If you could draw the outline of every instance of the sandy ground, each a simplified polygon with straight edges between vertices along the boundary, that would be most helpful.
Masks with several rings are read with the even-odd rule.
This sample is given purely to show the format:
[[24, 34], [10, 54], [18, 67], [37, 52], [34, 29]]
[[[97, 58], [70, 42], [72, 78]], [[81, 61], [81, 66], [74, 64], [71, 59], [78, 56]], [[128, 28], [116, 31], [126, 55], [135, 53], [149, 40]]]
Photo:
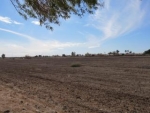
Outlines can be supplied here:
[[[77, 58], [57, 58], [25, 59], [0, 59], [0, 113], [150, 113], [150, 57], [122, 57], [116, 56], [114, 57], [111, 56], [107, 57], [92, 57], [88, 58], [83, 57]], [[72, 64], [80, 64], [82, 67], [71, 67]]]
[[42, 112], [47, 113], [55, 113], [54, 108], [52, 107], [48, 107], [44, 106], [47, 105], [41, 101], [37, 101], [34, 99], [28, 97], [22, 93], [18, 91], [19, 90], [11, 87], [13, 86], [6, 86], [1, 85], [0, 88], [0, 113], [6, 113], [4, 112], [9, 113], [38, 113]]

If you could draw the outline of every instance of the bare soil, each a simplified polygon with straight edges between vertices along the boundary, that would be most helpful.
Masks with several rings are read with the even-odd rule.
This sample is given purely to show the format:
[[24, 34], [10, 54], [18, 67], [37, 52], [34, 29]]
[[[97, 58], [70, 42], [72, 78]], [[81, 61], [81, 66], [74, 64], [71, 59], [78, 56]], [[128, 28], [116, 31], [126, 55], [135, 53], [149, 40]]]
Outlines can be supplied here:
[[[88, 57], [66, 58], [43, 58], [21, 59], [0, 59], [0, 113], [150, 113], [150, 57], [137, 57], [129, 56], [131, 57], [109, 56], [104, 57]], [[71, 67], [75, 64], [80, 64], [79, 67]]]

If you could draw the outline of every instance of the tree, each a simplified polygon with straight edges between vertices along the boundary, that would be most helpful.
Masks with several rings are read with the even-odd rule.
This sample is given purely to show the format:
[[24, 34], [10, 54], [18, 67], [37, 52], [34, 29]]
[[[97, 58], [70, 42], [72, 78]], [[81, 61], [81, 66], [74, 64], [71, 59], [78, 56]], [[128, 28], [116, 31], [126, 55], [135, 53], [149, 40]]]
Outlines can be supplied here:
[[85, 55], [85, 56], [89, 57], [87, 56], [91, 56], [91, 54], [87, 52]]
[[104, 3], [102, 0], [99, 3], [99, 0], [10, 0], [13, 5], [18, 13], [26, 19], [30, 18], [34, 18], [39, 20], [40, 24], [40, 25], [44, 25], [47, 29], [49, 29], [53, 30], [53, 26], [52, 28], [51, 24], [56, 24], [60, 25], [60, 23], [59, 19], [61, 18], [66, 20], [66, 19], [70, 18], [72, 14], [76, 15], [80, 17], [81, 17], [86, 13], [93, 14], [96, 9], [98, 9], [99, 5], [101, 7], [103, 7]]
[[114, 54], [112, 55], [116, 55], [116, 51], [111, 52]]
[[143, 54], [150, 54], [150, 49], [145, 51], [144, 52]]
[[129, 50], [125, 50], [125, 53], [128, 54], [129, 52]]
[[75, 56], [76, 54], [77, 53], [73, 52], [72, 51], [71, 56]]
[[119, 54], [119, 50], [116, 50], [116, 53]]
[[5, 54], [3, 54], [0, 56], [4, 59], [5, 58]]
[[110, 55], [113, 53], [111, 52], [107, 53]]
[[64, 54], [62, 54], [62, 57], [66, 57], [66, 55]]

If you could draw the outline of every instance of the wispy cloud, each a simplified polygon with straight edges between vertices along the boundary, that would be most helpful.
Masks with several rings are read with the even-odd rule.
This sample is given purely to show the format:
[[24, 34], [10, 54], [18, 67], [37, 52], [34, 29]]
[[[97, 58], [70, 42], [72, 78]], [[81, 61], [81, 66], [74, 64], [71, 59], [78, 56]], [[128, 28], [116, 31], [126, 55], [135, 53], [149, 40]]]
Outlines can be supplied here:
[[85, 33], [81, 32], [82, 31], [77, 31], [78, 33], [84, 36], [85, 36]]
[[87, 40], [88, 40], [86, 44], [88, 48], [90, 48], [91, 49], [100, 47], [101, 43], [101, 40], [97, 37], [91, 34], [87, 36]]
[[[115, 1], [105, 0], [105, 6], [103, 9], [97, 10], [94, 16], [90, 16], [90, 25], [99, 30], [103, 35], [102, 34], [100, 38], [101, 38], [104, 40], [112, 38], [116, 38], [123, 35], [135, 30], [136, 29], [141, 25], [144, 20], [146, 8], [147, 7], [143, 8], [141, 6], [142, 2], [139, 0], [127, 0], [129, 1], [123, 0], [120, 1], [114, 0]], [[89, 26], [89, 24], [85, 25], [88, 26]], [[118, 3], [115, 5], [113, 4]]]
[[0, 28], [1, 31], [9, 32], [10, 33], [21, 36], [29, 40], [34, 40], [36, 39], [32, 37], [21, 33], [16, 32], [11, 30]]
[[25, 54], [32, 55], [41, 54], [50, 55], [52, 51], [53, 52], [56, 51], [60, 51], [60, 55], [61, 54], [61, 50], [65, 51], [65, 49], [76, 48], [78, 47], [83, 48], [89, 48], [91, 49], [99, 47], [101, 43], [97, 36], [91, 35], [87, 36], [87, 40], [86, 40], [83, 42], [63, 42], [56, 40], [40, 40], [36, 38], [25, 34], [19, 33], [18, 32], [7, 29], [0, 28], [0, 31], [2, 31], [14, 34], [26, 39], [29, 42], [27, 43], [21, 42], [17, 43], [6, 41], [2, 42], [1, 40], [0, 45], [0, 51], [3, 51], [8, 54], [6, 55], [12, 56], [13, 52], [16, 56], [24, 56]]
[[22, 24], [22, 23], [15, 21], [14, 21], [8, 17], [6, 17], [0, 16], [0, 21], [8, 24], [19, 24], [17, 25], [21, 24]]
[[40, 25], [40, 22], [38, 21], [32, 21], [31, 23], [35, 24], [36, 25]]
[[15, 24], [19, 24], [17, 25], [21, 24], [22, 24], [22, 23], [15, 21], [12, 22]]
[[10, 18], [6, 17], [4, 17], [0, 16], [0, 21], [3, 22], [10, 24], [12, 23]]
[[29, 36], [25, 34], [19, 33], [11, 30], [0, 28], [0, 31], [4, 31], [10, 33], [20, 36], [28, 40], [30, 42], [25, 44], [22, 42], [19, 44], [8, 42], [1, 42], [0, 45], [1, 50], [0, 48], [0, 50], [5, 52], [7, 53], [11, 52], [9, 53], [17, 53], [17, 52], [19, 53], [15, 55], [23, 55], [27, 54], [31, 55], [42, 54], [51, 54], [49, 53], [55, 50], [66, 49], [64, 48], [78, 47], [85, 44], [85, 43], [68, 42], [62, 42], [55, 40], [40, 40], [33, 37]]

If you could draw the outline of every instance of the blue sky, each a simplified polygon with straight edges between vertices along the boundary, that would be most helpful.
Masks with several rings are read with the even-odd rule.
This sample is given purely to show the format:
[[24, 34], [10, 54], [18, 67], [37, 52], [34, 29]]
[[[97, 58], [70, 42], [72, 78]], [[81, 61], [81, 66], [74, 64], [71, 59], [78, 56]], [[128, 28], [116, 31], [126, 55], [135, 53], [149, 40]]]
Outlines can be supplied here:
[[14, 56], [37, 55], [53, 55], [69, 54], [73, 51], [80, 54], [84, 54], [88, 52], [91, 53], [107, 53], [111, 51], [120, 50], [120, 52], [124, 52], [126, 50], [130, 50], [137, 53], [140, 53], [150, 48], [150, 16], [149, 12], [150, 8], [150, 0], [104, 0], [105, 4], [104, 8], [99, 9], [92, 15], [87, 14], [82, 18], [72, 15], [71, 19], [65, 20], [61, 20], [60, 26], [54, 24], [54, 31], [47, 30], [44, 26], [39, 26], [38, 20], [32, 19], [24, 20], [24, 18], [19, 15], [14, 8], [9, 0], [2, 0], [0, 6], [0, 54], [4, 53], [8, 56]]

